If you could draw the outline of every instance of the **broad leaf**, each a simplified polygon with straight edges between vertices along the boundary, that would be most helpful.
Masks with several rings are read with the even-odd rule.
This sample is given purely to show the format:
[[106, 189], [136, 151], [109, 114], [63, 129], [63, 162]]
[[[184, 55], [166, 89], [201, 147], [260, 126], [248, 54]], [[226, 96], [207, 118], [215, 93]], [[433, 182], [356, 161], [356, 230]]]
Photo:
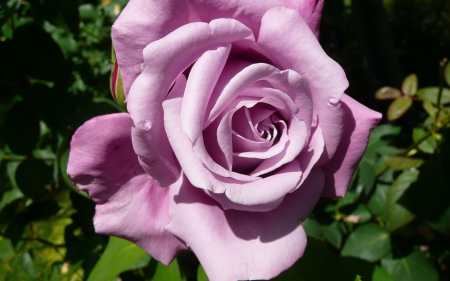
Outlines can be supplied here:
[[416, 74], [409, 74], [404, 80], [402, 84], [402, 90], [404, 94], [411, 96], [415, 95], [417, 91], [418, 85], [418, 79]]
[[172, 263], [167, 266], [159, 262], [158, 262], [155, 273], [152, 278], [151, 280], [154, 281], [183, 281], [186, 279], [182, 277], [177, 260], [174, 260]]
[[382, 220], [387, 220], [387, 210], [386, 206], [387, 198], [388, 191], [390, 187], [388, 185], [382, 184], [377, 184], [376, 189], [374, 193], [370, 199], [368, 203], [368, 206], [372, 214], [379, 216]]
[[409, 255], [401, 259], [384, 259], [381, 264], [384, 269], [392, 276], [393, 276], [395, 281], [435, 281], [439, 280], [438, 272], [432, 263], [421, 253], [416, 250]]
[[424, 162], [422, 159], [412, 158], [397, 156], [393, 156], [386, 159], [384, 160], [385, 164], [391, 168], [398, 170], [402, 170], [420, 167]]
[[390, 105], [388, 109], [387, 116], [388, 119], [392, 121], [397, 119], [399, 118], [411, 107], [412, 103], [412, 99], [409, 97], [401, 97], [396, 99], [390, 104]]
[[350, 256], [360, 258], [369, 261], [373, 262], [380, 259], [384, 256], [390, 251], [391, 247], [390, 237], [388, 232], [383, 228], [376, 224], [370, 223], [357, 228], [354, 232], [350, 234], [342, 250], [341, 255], [344, 256]]
[[[416, 95], [420, 98], [424, 100], [427, 100], [433, 103], [433, 104], [437, 104], [437, 100], [439, 91], [439, 87], [425, 87], [427, 88], [422, 88], [418, 90]], [[441, 104], [445, 104], [450, 102], [450, 89], [446, 88], [443, 88], [441, 99]]]
[[209, 281], [209, 280], [204, 269], [200, 264], [197, 271], [197, 281]]
[[391, 186], [388, 193], [387, 199], [387, 203], [388, 221], [387, 226], [390, 232], [391, 232], [402, 227], [414, 219], [416, 216], [404, 207], [398, 204], [397, 205], [397, 201], [409, 187], [413, 182], [417, 181], [419, 173], [418, 171], [405, 171], [401, 173]]
[[[431, 135], [420, 143], [418, 146], [419, 150], [420, 150], [425, 153], [433, 154], [437, 146], [437, 145], [436, 141], [432, 135]], [[413, 129], [413, 141], [416, 142], [422, 138], [426, 133], [426, 132], [423, 128], [417, 127]]]
[[116, 237], [110, 237], [110, 239], [105, 250], [86, 281], [105, 281], [113, 278], [119, 275], [120, 273], [129, 269], [135, 264], [148, 254], [135, 244], [126, 240]]
[[402, 95], [402, 94], [398, 89], [391, 87], [383, 87], [379, 89], [378, 89], [375, 94], [375, 98], [381, 100], [395, 99], [401, 97]]

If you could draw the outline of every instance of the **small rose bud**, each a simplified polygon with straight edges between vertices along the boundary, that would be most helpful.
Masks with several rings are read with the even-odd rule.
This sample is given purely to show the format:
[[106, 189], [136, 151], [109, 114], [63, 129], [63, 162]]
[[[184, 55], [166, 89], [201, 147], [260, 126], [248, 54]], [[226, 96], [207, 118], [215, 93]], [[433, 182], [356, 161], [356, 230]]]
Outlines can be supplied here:
[[112, 60], [113, 66], [111, 71], [110, 80], [110, 89], [112, 96], [114, 99], [121, 107], [126, 108], [126, 97], [124, 91], [119, 65], [118, 64], [116, 58], [114, 47], [112, 47]]

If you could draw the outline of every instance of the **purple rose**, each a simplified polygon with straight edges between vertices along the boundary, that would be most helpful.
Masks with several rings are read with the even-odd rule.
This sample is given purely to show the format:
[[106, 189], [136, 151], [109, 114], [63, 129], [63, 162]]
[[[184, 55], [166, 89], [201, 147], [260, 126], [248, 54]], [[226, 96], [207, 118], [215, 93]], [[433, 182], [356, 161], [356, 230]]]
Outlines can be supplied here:
[[250, 1], [212, 0], [167, 1], [131, 0], [113, 26], [112, 36], [129, 114], [123, 113], [93, 118], [78, 129], [72, 138], [68, 174], [79, 189], [87, 191], [97, 204], [94, 225], [98, 233], [118, 236], [135, 242], [155, 258], [166, 264], [170, 263], [179, 251], [189, 248], [194, 251], [211, 280], [269, 279], [288, 268], [303, 254], [306, 244], [306, 235], [299, 221], [304, 221], [321, 196], [342, 197], [367, 145], [370, 130], [379, 122], [380, 114], [365, 107], [343, 93], [349, 84], [342, 68], [325, 54], [317, 39], [323, 0]]

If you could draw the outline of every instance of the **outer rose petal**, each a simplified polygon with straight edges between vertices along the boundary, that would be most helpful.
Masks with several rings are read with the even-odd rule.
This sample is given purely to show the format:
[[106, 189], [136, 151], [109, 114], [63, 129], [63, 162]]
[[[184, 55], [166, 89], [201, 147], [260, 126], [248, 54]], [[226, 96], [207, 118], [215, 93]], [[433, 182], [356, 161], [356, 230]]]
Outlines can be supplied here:
[[185, 177], [182, 178], [170, 188], [174, 199], [171, 203], [171, 222], [166, 228], [185, 241], [195, 253], [211, 281], [217, 281], [271, 279], [290, 266], [303, 254], [306, 244], [306, 236], [298, 220], [304, 220], [309, 214], [319, 199], [323, 184], [323, 175], [320, 169], [316, 168], [300, 188], [285, 198], [282, 205], [272, 211], [264, 212], [250, 212], [230, 210], [225, 211], [212, 199], [201, 190], [193, 187]]
[[323, 8], [324, 2], [323, 0], [281, 0], [287, 8], [291, 8], [297, 10], [303, 18], [310, 28], [313, 31], [317, 38], [319, 37], [320, 22]]
[[96, 232], [104, 234], [118, 236], [132, 241], [144, 249], [157, 259], [167, 264], [171, 261], [180, 250], [186, 249], [185, 245], [164, 228], [169, 222], [169, 190], [158, 186], [152, 178], [146, 174], [140, 166], [131, 144], [131, 132], [132, 122], [128, 114], [120, 113], [97, 117], [88, 121], [77, 130], [71, 141], [71, 149], [68, 166], [68, 175], [79, 189], [88, 192], [96, 204], [96, 214], [94, 218], [94, 224]]
[[[381, 119], [381, 114], [370, 109], [359, 103], [350, 97], [344, 94], [341, 98], [341, 104], [344, 111], [344, 129], [343, 136], [335, 154], [331, 160], [326, 164], [322, 166], [326, 179], [322, 196], [333, 197], [344, 197], [349, 183], [366, 149], [371, 131]], [[358, 121], [356, 123], [356, 117]]]
[[223, 0], [203, 1], [199, 0], [177, 1], [145, 0], [131, 0], [127, 5], [112, 27], [112, 37], [118, 63], [121, 69], [122, 76], [125, 93], [128, 95], [129, 90], [134, 80], [141, 72], [141, 65], [144, 61], [142, 51], [148, 44], [165, 36], [174, 30], [183, 25], [193, 22], [209, 22], [214, 19], [219, 18], [234, 18], [249, 27], [255, 32], [259, 31], [261, 17], [270, 8], [283, 6], [280, 0], [257, 0], [259, 1]]
[[[297, 72], [308, 81], [311, 91], [314, 107], [314, 113], [318, 115], [318, 121], [321, 128], [325, 141], [325, 150], [323, 156], [326, 160], [330, 159], [335, 152], [341, 138], [343, 125], [342, 118], [343, 112], [340, 107], [339, 100], [343, 92], [348, 86], [348, 82], [342, 68], [334, 61], [326, 55], [319, 43], [302, 17], [294, 10], [283, 8], [275, 8], [268, 11], [262, 19], [261, 28], [257, 42], [268, 54], [280, 69], [292, 69]], [[291, 32], [280, 32], [280, 30], [288, 30]]]

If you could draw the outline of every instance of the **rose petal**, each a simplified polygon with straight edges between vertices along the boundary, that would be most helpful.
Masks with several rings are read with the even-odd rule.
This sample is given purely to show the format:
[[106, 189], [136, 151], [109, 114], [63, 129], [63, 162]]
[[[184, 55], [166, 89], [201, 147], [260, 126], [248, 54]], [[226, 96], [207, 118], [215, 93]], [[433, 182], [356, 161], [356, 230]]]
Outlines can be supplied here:
[[270, 279], [291, 266], [303, 254], [306, 244], [306, 236], [299, 222], [305, 220], [319, 199], [323, 184], [323, 175], [320, 169], [315, 169], [302, 187], [293, 193], [286, 196], [282, 205], [272, 211], [255, 213], [230, 210], [225, 211], [215, 202], [200, 190], [192, 186], [186, 178], [181, 179], [171, 190], [174, 200], [171, 206], [171, 222], [166, 228], [177, 236], [186, 241], [195, 253], [210, 279], [215, 281]]
[[341, 103], [344, 111], [344, 117], [345, 123], [343, 136], [336, 153], [330, 161], [322, 167], [326, 176], [324, 191], [322, 196], [333, 197], [344, 197], [349, 183], [366, 149], [371, 131], [381, 119], [381, 114], [370, 109], [359, 103], [347, 95], [344, 94], [341, 99]]
[[144, 61], [142, 53], [143, 49], [150, 43], [162, 38], [171, 32], [183, 25], [193, 22], [209, 22], [217, 18], [233, 18], [247, 26], [255, 32], [259, 30], [261, 17], [270, 8], [283, 5], [280, 1], [274, 0], [244, 1], [244, 2], [236, 0], [224, 1], [219, 0], [211, 1], [192, 0], [179, 2], [175, 1], [166, 1], [130, 0], [112, 27], [112, 37], [118, 63], [120, 67], [125, 91], [127, 96], [132, 83], [141, 72], [141, 65]]
[[285, 164], [290, 162], [297, 157], [302, 150], [308, 138], [307, 133], [307, 129], [305, 123], [294, 116], [290, 122], [288, 130], [288, 136], [289, 140], [286, 144], [282, 152], [271, 158], [265, 160], [249, 175], [255, 176], [259, 176], [272, 171], [277, 168]]
[[[224, 197], [221, 203], [226, 208], [232, 208], [249, 211], [267, 211], [273, 209], [279, 205], [285, 195], [296, 188], [301, 177], [300, 164], [295, 160], [282, 167], [275, 175], [262, 179], [256, 177], [252, 177], [256, 180], [249, 182], [244, 182], [228, 177], [224, 177], [211, 172], [204, 165], [193, 151], [192, 146], [188, 137], [181, 129], [180, 111], [182, 102], [182, 98], [175, 95], [168, 98], [163, 104], [164, 110], [165, 126], [170, 143], [177, 158], [185, 174], [193, 186], [216, 193], [225, 193], [226, 197]], [[273, 188], [276, 184], [277, 188]]]
[[181, 113], [182, 127], [193, 143], [195, 143], [202, 135], [203, 126], [202, 125], [204, 118], [206, 107], [209, 99], [220, 75], [227, 59], [231, 48], [231, 44], [227, 44], [226, 46], [220, 47], [218, 49], [205, 52], [197, 61], [193, 66], [189, 74], [189, 79], [187, 83], [183, 100], [182, 112]]
[[171, 262], [179, 251], [186, 248], [185, 244], [163, 228], [169, 221], [169, 190], [159, 187], [151, 177], [147, 175], [141, 167], [133, 150], [131, 142], [131, 133], [132, 121], [128, 114], [120, 113], [96, 117], [90, 120], [80, 127], [75, 133], [71, 142], [71, 149], [68, 166], [68, 175], [79, 189], [88, 192], [93, 200], [97, 203], [94, 223], [95, 231], [102, 234], [118, 236], [132, 241], [147, 251], [155, 258], [167, 264]]
[[287, 8], [291, 8], [297, 10], [303, 18], [310, 28], [313, 31], [317, 38], [319, 37], [320, 22], [323, 8], [324, 2], [323, 0], [281, 0]]
[[[314, 105], [314, 111], [318, 116], [318, 121], [325, 139], [325, 149], [324, 158], [329, 159], [335, 153], [341, 137], [343, 128], [342, 117], [343, 114], [339, 104], [339, 100], [343, 92], [348, 86], [348, 82], [342, 68], [334, 61], [326, 55], [319, 43], [303, 18], [295, 11], [284, 8], [275, 8], [268, 11], [263, 17], [258, 42], [269, 55], [276, 65], [283, 69], [292, 69], [297, 72], [308, 81]], [[278, 32], [281, 30], [288, 30], [291, 32]], [[298, 103], [297, 106], [302, 107]]]
[[[128, 96], [128, 109], [137, 129], [133, 136], [133, 141], [138, 148], [143, 147], [145, 149], [135, 151], [140, 157], [141, 164], [146, 171], [162, 185], [166, 186], [174, 182], [177, 163], [171, 159], [171, 149], [164, 129], [162, 108], [161, 104], [168, 92], [170, 87], [180, 73], [205, 52], [232, 41], [253, 36], [251, 30], [235, 20], [231, 19], [217, 19], [208, 23], [194, 23], [183, 26], [161, 39], [151, 43], [143, 50], [145, 59], [143, 72], [135, 80]], [[169, 155], [165, 161], [154, 156], [148, 157], [152, 150]], [[162, 181], [162, 174], [156, 172], [166, 170], [173, 172], [171, 176]]]

